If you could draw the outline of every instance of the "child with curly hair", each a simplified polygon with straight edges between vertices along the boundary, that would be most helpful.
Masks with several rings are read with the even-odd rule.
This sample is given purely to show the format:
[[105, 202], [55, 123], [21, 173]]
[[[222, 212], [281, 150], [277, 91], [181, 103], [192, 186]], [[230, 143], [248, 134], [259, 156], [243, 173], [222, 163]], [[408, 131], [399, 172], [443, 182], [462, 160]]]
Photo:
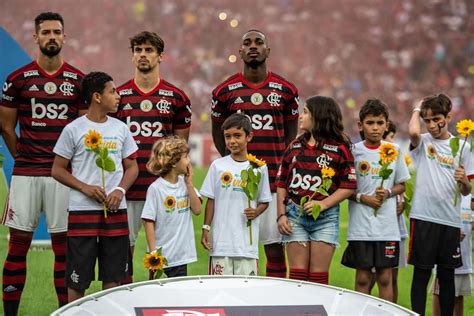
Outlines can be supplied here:
[[169, 277], [187, 276], [187, 264], [197, 260], [191, 211], [195, 215], [200, 215], [201, 203], [200, 196], [194, 187], [192, 178], [193, 174], [192, 165], [188, 155], [189, 147], [185, 140], [177, 136], [172, 136], [157, 141], [152, 148], [152, 153], [147, 165], [148, 171], [159, 177], [148, 187], [146, 199], [142, 215], [148, 247], [151, 253], [162, 247], [162, 254], [169, 262], [163, 272]]

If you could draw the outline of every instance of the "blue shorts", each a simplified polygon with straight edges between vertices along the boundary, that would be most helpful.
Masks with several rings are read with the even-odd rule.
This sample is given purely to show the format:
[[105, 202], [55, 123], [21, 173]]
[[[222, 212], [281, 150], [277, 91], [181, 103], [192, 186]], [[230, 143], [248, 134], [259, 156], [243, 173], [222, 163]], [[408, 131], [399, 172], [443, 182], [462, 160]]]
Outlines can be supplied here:
[[299, 206], [290, 200], [289, 199], [286, 209], [286, 214], [292, 227], [292, 234], [289, 236], [283, 235], [283, 243], [294, 242], [321, 241], [338, 247], [339, 245], [338, 241], [339, 233], [339, 205], [334, 206], [320, 213], [316, 220], [313, 219], [312, 215], [303, 214], [298, 220], [299, 210]]

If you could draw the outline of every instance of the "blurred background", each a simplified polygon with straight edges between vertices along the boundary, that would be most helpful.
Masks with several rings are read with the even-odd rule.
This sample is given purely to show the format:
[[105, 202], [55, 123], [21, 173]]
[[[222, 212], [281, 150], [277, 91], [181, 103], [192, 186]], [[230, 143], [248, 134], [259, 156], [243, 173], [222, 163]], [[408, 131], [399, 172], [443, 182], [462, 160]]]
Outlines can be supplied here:
[[143, 30], [156, 31], [165, 40], [165, 58], [161, 65], [162, 77], [183, 89], [191, 99], [193, 110], [192, 133], [210, 133], [210, 95], [213, 88], [228, 76], [243, 69], [238, 52], [242, 34], [256, 27], [266, 33], [271, 49], [269, 68], [294, 83], [299, 90], [301, 101], [316, 93], [335, 97], [343, 109], [346, 131], [357, 141], [358, 110], [367, 98], [379, 97], [389, 105], [391, 118], [398, 124], [399, 138], [406, 138], [408, 122], [413, 102], [422, 96], [443, 92], [453, 99], [455, 123], [460, 118], [473, 118], [474, 108], [473, 80], [474, 76], [474, 1], [464, 0], [318, 0], [238, 0], [193, 0], [164, 1], [154, 0], [83, 0], [39, 1], [18, 0], [0, 2], [1, 24], [34, 59], [37, 48], [32, 39], [35, 15], [43, 11], [55, 11], [64, 15], [67, 40], [62, 52], [65, 59], [83, 71], [101, 70], [111, 74], [119, 85], [134, 76], [128, 38]]

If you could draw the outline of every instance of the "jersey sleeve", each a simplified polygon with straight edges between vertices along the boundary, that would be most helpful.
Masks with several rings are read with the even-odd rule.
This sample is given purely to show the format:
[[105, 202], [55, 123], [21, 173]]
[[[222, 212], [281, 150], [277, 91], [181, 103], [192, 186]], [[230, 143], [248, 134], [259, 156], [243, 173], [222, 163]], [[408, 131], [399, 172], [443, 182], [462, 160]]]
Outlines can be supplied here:
[[156, 222], [157, 218], [158, 205], [158, 199], [157, 195], [155, 191], [155, 185], [150, 185], [147, 191], [146, 198], [141, 217], [143, 219], [151, 220]]
[[343, 145], [339, 147], [340, 153], [340, 160], [339, 160], [335, 176], [339, 179], [339, 188], [352, 189], [357, 189], [357, 183], [354, 165], [354, 158], [352, 152], [346, 147]]
[[201, 188], [200, 194], [203, 196], [213, 199], [215, 199], [215, 188], [214, 190], [215, 184], [216, 173], [217, 171], [214, 163], [212, 163], [205, 178]]
[[10, 77], [4, 82], [2, 91], [3, 93], [2, 98], [1, 105], [10, 108], [18, 108], [20, 104], [20, 93], [19, 89], [15, 86], [14, 82]]
[[260, 171], [262, 175], [261, 179], [261, 183], [259, 185], [257, 197], [257, 202], [260, 203], [268, 203], [272, 201], [272, 196], [270, 188], [268, 170], [267, 166], [260, 167]]
[[276, 180], [276, 186], [280, 188], [285, 188], [286, 190], [286, 185], [289, 172], [289, 167], [291, 159], [291, 151], [290, 149], [292, 145], [291, 143], [290, 145], [286, 150], [283, 156], [283, 158], [278, 170]]
[[123, 147], [122, 148], [122, 159], [128, 158], [130, 156], [136, 152], [137, 152], [138, 148], [127, 126], [123, 124], [122, 130], [123, 128], [123, 133], [125, 134]]
[[180, 94], [181, 98], [181, 100], [176, 104], [175, 115], [174, 119], [173, 124], [174, 129], [185, 129], [190, 128], [191, 124], [191, 120], [192, 112], [191, 103], [188, 97], [183, 93], [184, 94]]
[[285, 104], [284, 112], [285, 120], [295, 120], [299, 118], [299, 99], [298, 90], [294, 87], [292, 87], [291, 92], [291, 93]]
[[465, 169], [466, 176], [467, 176], [469, 180], [470, 180], [474, 179], [474, 164], [473, 155], [470, 150], [471, 149], [467, 146], [466, 146], [463, 151], [462, 156], [462, 163]]
[[226, 119], [228, 115], [226, 106], [224, 102], [218, 96], [216, 91], [213, 91], [211, 99], [211, 116], [212, 122], [217, 123], [223, 123], [225, 119]]
[[69, 160], [71, 160], [74, 154], [75, 148], [74, 141], [73, 132], [69, 125], [63, 129], [63, 130], [60, 135], [58, 140], [53, 150], [53, 152], [57, 155]]

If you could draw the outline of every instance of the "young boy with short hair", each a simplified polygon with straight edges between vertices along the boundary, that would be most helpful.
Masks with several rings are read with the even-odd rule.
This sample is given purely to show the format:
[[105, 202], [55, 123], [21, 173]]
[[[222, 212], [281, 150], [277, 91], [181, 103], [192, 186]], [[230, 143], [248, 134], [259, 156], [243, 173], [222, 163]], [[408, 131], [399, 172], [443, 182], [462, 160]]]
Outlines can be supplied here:
[[[268, 171], [266, 164], [258, 169], [262, 175], [258, 190], [257, 199], [248, 208], [248, 201], [242, 187], [241, 171], [250, 166], [247, 157], [247, 145], [253, 137], [250, 119], [245, 115], [237, 112], [227, 118], [222, 126], [226, 146], [231, 154], [218, 159], [212, 163], [200, 191], [201, 195], [208, 198], [205, 210], [204, 224], [202, 228], [202, 245], [210, 252], [209, 275], [258, 275], [258, 256], [259, 216], [265, 211], [272, 198], [269, 184]], [[249, 229], [252, 229], [252, 241], [249, 236]], [[252, 226], [247, 226], [248, 219], [252, 222]], [[212, 239], [208, 234], [212, 233]]]
[[[402, 156], [398, 156], [388, 167], [393, 170], [390, 176], [384, 183], [384, 188], [380, 187], [382, 180], [378, 173], [381, 167], [380, 162], [379, 146], [388, 143], [381, 139], [388, 128], [388, 111], [386, 105], [379, 100], [373, 99], [365, 102], [359, 113], [359, 129], [363, 136], [363, 141], [355, 144], [353, 150], [357, 181], [357, 190], [349, 204], [349, 223], [347, 235], [348, 245], [343, 255], [342, 264], [356, 269], [356, 279], [355, 290], [369, 295], [372, 276], [371, 268], [375, 268], [380, 297], [389, 301], [393, 300], [392, 275], [392, 268], [398, 266], [400, 234], [398, 224], [395, 196], [404, 192], [404, 182], [410, 178], [409, 172]], [[399, 147], [393, 143], [394, 150], [400, 152]]]
[[[55, 157], [52, 169], [52, 176], [58, 181], [71, 188], [69, 203], [67, 242], [67, 257], [66, 280], [69, 302], [82, 297], [94, 278], [95, 260], [99, 260], [99, 278], [103, 283], [103, 290], [120, 285], [120, 280], [124, 279], [127, 273], [127, 268], [129, 246], [127, 213], [125, 197], [126, 190], [132, 185], [138, 174], [138, 168], [135, 158], [137, 147], [127, 126], [120, 121], [106, 115], [116, 112], [120, 98], [111, 77], [103, 72], [92, 72], [83, 79], [81, 89], [84, 99], [90, 104], [87, 113], [66, 126], [62, 132], [54, 149]], [[101, 171], [96, 164], [96, 155], [91, 148], [91, 144], [101, 145], [108, 148], [108, 157], [115, 162], [115, 172], [105, 172], [105, 191], [102, 187]], [[104, 216], [104, 207], [107, 207], [107, 217]], [[71, 162], [71, 171], [67, 168]]]
[[[454, 269], [462, 265], [460, 250], [460, 203], [454, 205], [455, 195], [458, 191], [463, 195], [468, 195], [471, 191], [470, 179], [474, 173], [470, 149], [467, 144], [454, 158], [449, 144], [452, 136], [447, 129], [451, 119], [452, 102], [444, 93], [424, 98], [414, 109], [409, 124], [410, 150], [414, 166], [417, 171], [415, 189], [410, 216], [410, 229], [409, 264], [415, 265], [411, 290], [411, 302], [413, 310], [421, 315], [425, 314], [427, 288], [433, 266], [437, 264], [437, 276], [439, 283], [440, 310], [442, 315], [453, 315], [455, 293], [454, 284]], [[428, 133], [421, 134], [420, 118], [422, 119]], [[460, 154], [462, 158], [459, 164]]]

